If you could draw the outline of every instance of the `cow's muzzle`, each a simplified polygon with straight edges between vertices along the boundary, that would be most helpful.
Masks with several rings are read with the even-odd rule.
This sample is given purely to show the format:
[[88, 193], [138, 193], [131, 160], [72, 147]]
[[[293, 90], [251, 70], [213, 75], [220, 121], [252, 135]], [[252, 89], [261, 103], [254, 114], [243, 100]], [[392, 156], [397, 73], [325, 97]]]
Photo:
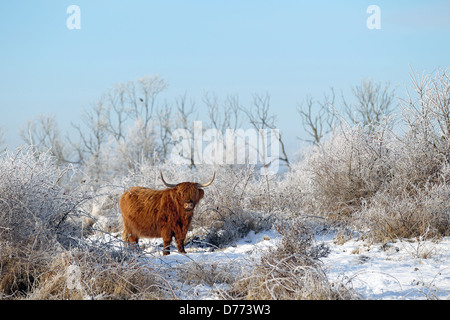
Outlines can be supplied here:
[[194, 210], [195, 206], [195, 203], [191, 201], [189, 202], [184, 203], [184, 208], [185, 210], [190, 211]]

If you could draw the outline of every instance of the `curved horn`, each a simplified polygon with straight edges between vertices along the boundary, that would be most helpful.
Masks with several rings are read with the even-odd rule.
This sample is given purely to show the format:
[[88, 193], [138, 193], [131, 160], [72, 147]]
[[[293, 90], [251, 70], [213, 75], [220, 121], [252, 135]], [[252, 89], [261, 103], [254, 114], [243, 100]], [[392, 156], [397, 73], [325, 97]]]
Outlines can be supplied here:
[[202, 188], [207, 187], [210, 185], [211, 185], [215, 178], [215, 172], [216, 174], [215, 170], [212, 178], [208, 183], [202, 184], [197, 183], [198, 187]]
[[178, 185], [174, 184], [170, 184], [165, 181], [163, 177], [162, 171], [160, 169], [160, 175], [163, 182], [167, 187], [172, 188], [176, 187]]

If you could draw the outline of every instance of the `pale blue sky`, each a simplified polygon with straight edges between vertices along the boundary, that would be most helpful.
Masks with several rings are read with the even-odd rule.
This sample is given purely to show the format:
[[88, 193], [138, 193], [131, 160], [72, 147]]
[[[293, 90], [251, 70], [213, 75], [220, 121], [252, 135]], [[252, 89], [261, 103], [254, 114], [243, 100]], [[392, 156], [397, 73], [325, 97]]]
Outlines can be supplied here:
[[[309, 94], [319, 97], [331, 87], [349, 93], [351, 85], [357, 85], [364, 77], [399, 85], [397, 92], [403, 94], [405, 85], [409, 85], [409, 66], [420, 72], [450, 66], [450, 1], [289, 1], [243, 0], [239, 1], [191, 0], [177, 1], [111, 0], [69, 1], [57, 0], [49, 1], [1, 0], [0, 8], [0, 124], [6, 131], [5, 138], [11, 147], [16, 146], [19, 127], [42, 113], [56, 114], [62, 132], [70, 127], [70, 121], [78, 122], [83, 109], [99, 97], [115, 83], [131, 81], [143, 76], [159, 74], [170, 83], [165, 95], [174, 97], [184, 93], [196, 99], [200, 108], [202, 94], [207, 90], [223, 98], [228, 94], [239, 94], [242, 102], [249, 101], [254, 93], [270, 92], [272, 100], [272, 109], [277, 115], [278, 125], [284, 135], [291, 153], [301, 146], [296, 137], [302, 135], [300, 119], [296, 111], [297, 105]], [[81, 8], [81, 30], [70, 30], [66, 27], [67, 7], [73, 3]], [[381, 8], [381, 30], [370, 30], [366, 27], [367, 7], [373, 3]]]

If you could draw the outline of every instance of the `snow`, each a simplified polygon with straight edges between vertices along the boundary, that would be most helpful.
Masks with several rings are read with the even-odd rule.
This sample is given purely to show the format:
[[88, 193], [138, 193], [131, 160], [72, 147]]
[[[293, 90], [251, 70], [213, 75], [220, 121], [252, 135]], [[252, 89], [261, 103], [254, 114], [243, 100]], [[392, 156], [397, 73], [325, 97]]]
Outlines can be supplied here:
[[238, 263], [258, 257], [262, 251], [270, 247], [274, 247], [278, 242], [280, 238], [280, 235], [274, 231], [270, 230], [265, 232], [257, 233], [251, 231], [246, 238], [241, 239], [234, 245], [225, 248], [212, 251], [208, 248], [186, 248], [187, 255], [180, 254], [173, 250], [170, 255], [163, 258], [164, 263], [171, 262], [182, 263], [186, 261], [205, 262]]
[[[375, 300], [387, 300], [450, 299], [450, 237], [445, 237], [436, 242], [431, 241], [405, 240], [384, 244], [377, 243], [371, 244], [355, 236], [342, 244], [335, 243], [336, 234], [332, 233], [316, 236], [315, 240], [317, 244], [324, 242], [331, 250], [327, 256], [320, 260], [330, 282], [343, 283], [349, 288], [353, 288], [360, 299]], [[179, 254], [174, 247], [169, 256], [162, 256], [162, 241], [158, 239], [142, 239], [143, 255], [147, 262], [164, 267], [166, 271], [186, 268], [191, 269], [194, 265], [201, 266], [214, 265], [223, 267], [230, 272], [234, 272], [241, 268], [251, 268], [257, 263], [261, 253], [271, 247], [276, 247], [282, 237], [274, 229], [258, 233], [250, 232], [245, 238], [241, 239], [235, 244], [225, 248], [213, 250], [207, 247], [186, 246], [187, 255]], [[227, 290], [227, 285], [221, 282], [210, 285], [203, 283], [190, 283], [173, 274], [169, 278], [178, 298], [185, 299], [219, 299], [218, 290]]]
[[364, 241], [352, 239], [341, 245], [336, 245], [330, 238], [324, 241], [330, 248], [330, 254], [322, 260], [330, 281], [340, 280], [349, 285], [359, 293], [362, 299], [450, 299], [450, 237], [445, 237], [437, 243], [430, 241], [414, 241], [406, 240], [388, 243], [384, 245], [380, 244], [369, 244]]

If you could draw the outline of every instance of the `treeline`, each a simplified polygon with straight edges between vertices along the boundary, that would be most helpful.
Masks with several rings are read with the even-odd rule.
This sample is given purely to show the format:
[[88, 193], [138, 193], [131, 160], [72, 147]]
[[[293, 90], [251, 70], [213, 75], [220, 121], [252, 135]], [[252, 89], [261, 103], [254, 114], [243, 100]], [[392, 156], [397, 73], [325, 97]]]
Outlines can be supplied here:
[[[159, 76], [149, 76], [125, 83], [115, 85], [100, 96], [98, 100], [85, 109], [79, 120], [75, 119], [72, 124], [72, 134], [61, 132], [55, 115], [43, 114], [27, 123], [19, 132], [24, 143], [31, 146], [38, 153], [49, 149], [59, 165], [71, 163], [80, 167], [93, 178], [100, 179], [132, 169], [139, 163], [147, 162], [154, 163], [163, 162], [171, 156], [179, 139], [175, 134], [181, 129], [188, 133], [190, 137], [194, 136], [194, 122], [198, 116], [197, 102], [189, 98], [186, 94], [176, 97], [171, 101], [161, 99], [161, 95], [166, 89], [169, 83]], [[275, 160], [285, 167], [289, 167], [291, 163], [286, 151], [283, 136], [283, 130], [279, 129], [269, 93], [253, 95], [250, 105], [244, 106], [237, 95], [229, 95], [222, 99], [212, 93], [206, 92], [202, 98], [201, 103], [206, 111], [207, 120], [202, 123], [202, 132], [213, 129], [225, 136], [227, 130], [250, 129], [256, 132], [258, 141], [243, 137], [247, 152], [256, 152], [257, 163], [249, 163], [262, 167], [268, 167]], [[338, 103], [333, 88], [321, 100], [309, 96], [292, 111], [299, 118], [299, 133], [306, 131], [304, 139], [318, 145], [339, 125], [339, 121], [345, 118], [349, 123], [373, 126], [377, 124], [396, 109], [395, 90], [387, 83], [383, 84], [369, 79], [352, 88], [353, 96], [349, 99], [342, 97]], [[201, 164], [196, 156], [196, 142], [192, 140], [189, 145], [178, 149], [190, 151], [180, 155], [192, 167]], [[276, 153], [276, 160], [268, 154], [272, 143]], [[268, 130], [272, 134], [270, 141], [267, 136]]]

